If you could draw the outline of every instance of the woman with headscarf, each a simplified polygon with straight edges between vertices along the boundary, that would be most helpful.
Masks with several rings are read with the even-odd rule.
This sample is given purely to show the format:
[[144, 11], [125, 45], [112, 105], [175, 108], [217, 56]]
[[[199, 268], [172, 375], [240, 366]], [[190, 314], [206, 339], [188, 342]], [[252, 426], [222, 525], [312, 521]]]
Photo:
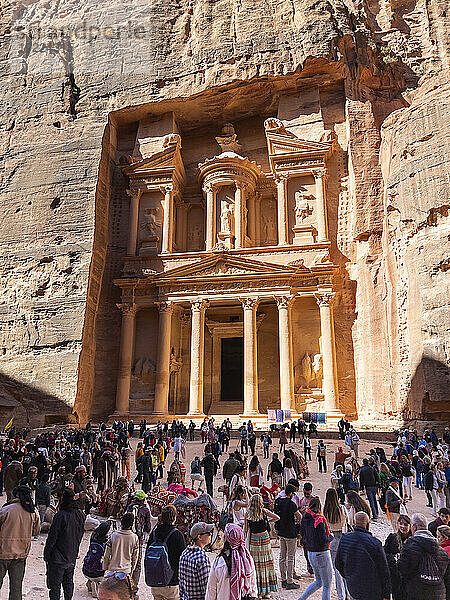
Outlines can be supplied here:
[[90, 539], [90, 543], [88, 551], [84, 559], [83, 564], [82, 572], [89, 579], [86, 583], [88, 590], [94, 598], [97, 598], [98, 586], [102, 580], [105, 572], [102, 566], [102, 559], [104, 554], [106, 543], [108, 539], [112, 521], [108, 520], [100, 524], [93, 532]]
[[225, 528], [225, 545], [213, 564], [209, 576], [205, 600], [241, 600], [246, 597], [256, 598], [258, 594], [254, 561], [246, 547], [242, 528], [233, 524], [227, 524]]

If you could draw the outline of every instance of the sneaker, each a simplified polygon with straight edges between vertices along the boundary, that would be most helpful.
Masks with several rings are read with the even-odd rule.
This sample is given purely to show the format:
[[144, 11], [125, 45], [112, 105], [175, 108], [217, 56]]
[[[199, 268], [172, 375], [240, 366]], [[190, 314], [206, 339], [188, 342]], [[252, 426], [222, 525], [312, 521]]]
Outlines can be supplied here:
[[285, 589], [292, 590], [301, 588], [300, 587], [298, 583], [293, 582], [291, 583], [286, 583]]
[[281, 583], [281, 587], [285, 589], [287, 586], [287, 581], [282, 581]]

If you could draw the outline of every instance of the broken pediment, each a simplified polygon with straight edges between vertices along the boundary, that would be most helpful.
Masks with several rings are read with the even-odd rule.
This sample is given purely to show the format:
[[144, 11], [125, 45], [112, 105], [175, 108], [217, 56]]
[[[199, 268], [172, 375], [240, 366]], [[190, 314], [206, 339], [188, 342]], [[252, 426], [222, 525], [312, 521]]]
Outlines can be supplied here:
[[122, 171], [132, 180], [145, 180], [147, 189], [169, 183], [175, 184], [179, 186], [184, 186], [186, 179], [185, 171], [181, 155], [181, 137], [177, 134], [171, 134], [164, 138], [163, 145], [163, 149], [147, 158], [133, 162], [122, 167]]
[[181, 280], [185, 281], [188, 279], [194, 280], [221, 277], [239, 278], [244, 277], [269, 278], [274, 276], [279, 277], [289, 277], [298, 273], [298, 268], [279, 264], [267, 263], [231, 256], [226, 253], [212, 254], [193, 264], [176, 268], [160, 274], [154, 278], [154, 282], [158, 284], [166, 283], [168, 281]]
[[310, 140], [301, 139], [297, 137], [292, 133], [286, 130], [282, 122], [277, 119], [268, 119], [265, 124], [266, 136], [271, 169], [274, 175], [280, 174], [282, 172], [311, 170], [311, 168], [319, 168], [325, 166], [326, 157], [330, 152], [332, 148], [332, 142], [324, 141], [319, 142]]

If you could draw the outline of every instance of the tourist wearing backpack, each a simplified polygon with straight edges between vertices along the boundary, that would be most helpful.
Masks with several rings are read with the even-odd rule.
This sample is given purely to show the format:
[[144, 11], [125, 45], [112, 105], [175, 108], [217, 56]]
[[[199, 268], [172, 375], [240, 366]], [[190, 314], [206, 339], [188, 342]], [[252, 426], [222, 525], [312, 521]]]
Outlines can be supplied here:
[[98, 588], [99, 584], [103, 579], [105, 571], [102, 565], [103, 557], [112, 521], [108, 520], [100, 524], [93, 532], [91, 536], [89, 548], [83, 562], [82, 572], [86, 576], [88, 580], [86, 584], [89, 591], [94, 598], [98, 598]]
[[124, 573], [131, 575], [135, 568], [138, 560], [139, 544], [138, 536], [132, 530], [134, 523], [134, 514], [127, 512], [122, 516], [121, 523], [121, 530], [113, 532], [106, 544], [105, 551], [102, 563], [105, 571]]
[[403, 580], [407, 600], [445, 600], [450, 597], [450, 576], [449, 557], [446, 551], [440, 547], [436, 539], [427, 529], [426, 518], [420, 514], [414, 514], [411, 523], [411, 531], [413, 535], [404, 544], [398, 563], [398, 568]]
[[175, 526], [177, 512], [175, 506], [169, 504], [161, 510], [160, 524], [155, 527], [149, 539], [144, 560], [145, 582], [151, 589], [154, 600], [177, 600], [179, 596], [179, 577], [178, 579], [180, 557], [186, 546], [186, 542], [184, 536]]

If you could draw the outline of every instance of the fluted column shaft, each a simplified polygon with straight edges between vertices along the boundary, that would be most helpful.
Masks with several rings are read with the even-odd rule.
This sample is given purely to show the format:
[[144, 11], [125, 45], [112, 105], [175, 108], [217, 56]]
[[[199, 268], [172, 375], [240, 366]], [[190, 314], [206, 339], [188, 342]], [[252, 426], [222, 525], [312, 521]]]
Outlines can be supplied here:
[[279, 349], [280, 371], [280, 389], [281, 409], [286, 410], [295, 410], [294, 394], [293, 361], [290, 315], [290, 311], [293, 298], [291, 295], [275, 297], [278, 309], [279, 325]]
[[244, 243], [244, 229], [243, 208], [245, 204], [245, 186], [237, 183], [236, 185], [235, 198], [235, 211], [234, 215], [235, 223], [235, 248], [242, 248]]
[[328, 227], [327, 220], [326, 197], [326, 169], [319, 169], [312, 172], [315, 179], [317, 204], [317, 229], [318, 233], [317, 242], [328, 241]]
[[281, 175], [276, 178], [277, 188], [277, 209], [278, 231], [278, 245], [288, 245], [288, 234], [287, 211], [287, 178], [285, 175]]
[[120, 350], [116, 394], [116, 405], [115, 409], [117, 413], [124, 414], [129, 412], [130, 385], [131, 379], [131, 373], [134, 345], [135, 315], [137, 310], [135, 305], [127, 304], [119, 304], [117, 305], [122, 311], [122, 319], [120, 339]]
[[169, 302], [159, 302], [157, 305], [159, 312], [158, 340], [155, 391], [154, 414], [168, 415], [169, 382], [170, 378], [170, 362], [171, 340], [171, 328], [172, 322], [173, 304]]
[[191, 302], [191, 362], [190, 385], [189, 408], [188, 416], [198, 416], [203, 415], [203, 389], [204, 367], [204, 341], [205, 319], [205, 313], [208, 301], [200, 299]]
[[326, 291], [328, 292], [318, 292], [315, 296], [319, 306], [321, 326], [321, 345], [323, 368], [323, 380], [322, 384], [326, 411], [335, 411], [339, 409], [339, 400], [337, 380], [337, 371], [335, 341], [333, 310], [332, 304], [335, 293]]
[[244, 344], [244, 416], [258, 415], [258, 382], [257, 359], [257, 324], [256, 317], [258, 302], [258, 298], [245, 298], [241, 300], [243, 307], [244, 318], [243, 322]]

